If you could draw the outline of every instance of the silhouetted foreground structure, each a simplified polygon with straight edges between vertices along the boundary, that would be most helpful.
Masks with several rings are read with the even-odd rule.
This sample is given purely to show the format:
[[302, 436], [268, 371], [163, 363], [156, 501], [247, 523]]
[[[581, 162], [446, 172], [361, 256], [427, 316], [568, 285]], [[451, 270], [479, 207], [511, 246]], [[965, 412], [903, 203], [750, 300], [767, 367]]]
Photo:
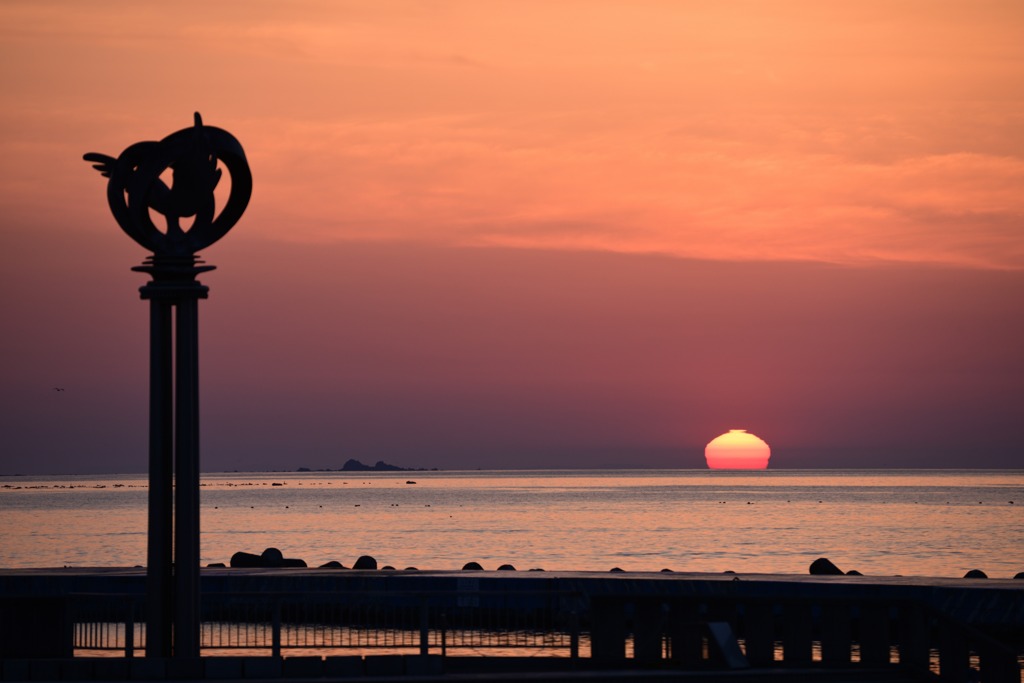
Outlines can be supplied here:
[[[139, 290], [143, 299], [150, 301], [150, 398], [147, 629], [150, 645], [146, 654], [155, 657], [197, 657], [199, 653], [199, 533], [199, 441], [198, 300], [207, 297], [208, 288], [196, 280], [197, 275], [215, 268], [199, 261], [196, 253], [220, 239], [234, 226], [248, 205], [253, 181], [241, 144], [225, 130], [204, 126], [197, 112], [193, 127], [173, 133], [159, 142], [149, 141], [132, 144], [116, 158], [93, 152], [83, 156], [108, 179], [107, 203], [121, 229], [153, 255], [132, 270], [148, 274], [153, 279]], [[222, 175], [221, 163], [230, 172], [231, 190], [220, 213], [216, 213], [215, 190]], [[162, 215], [167, 223], [163, 231], [154, 224], [150, 212]], [[173, 183], [168, 187], [160, 176], [170, 169]], [[181, 222], [189, 218], [193, 221], [187, 229]]]
[[[995, 580], [659, 573], [455, 572], [310, 569], [204, 569], [200, 659], [135, 658], [146, 647], [144, 574], [139, 570], [54, 570], [0, 570], [3, 676], [7, 678], [217, 678], [333, 677], [363, 675], [538, 671], [602, 675], [612, 671], [714, 675], [717, 680], [905, 681], [924, 680], [1020, 682], [1018, 658], [1024, 644], [1024, 592], [1019, 581]], [[122, 656], [103, 660], [86, 656], [101, 652]]]

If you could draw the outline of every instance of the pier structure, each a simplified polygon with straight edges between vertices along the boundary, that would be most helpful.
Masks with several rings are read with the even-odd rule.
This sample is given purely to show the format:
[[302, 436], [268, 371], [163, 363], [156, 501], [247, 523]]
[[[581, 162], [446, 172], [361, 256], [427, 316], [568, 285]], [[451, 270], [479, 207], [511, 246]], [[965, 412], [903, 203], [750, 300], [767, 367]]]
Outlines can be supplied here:
[[[180, 130], [159, 141], [140, 142], [127, 147], [117, 158], [95, 152], [83, 156], [108, 180], [107, 199], [114, 218], [127, 235], [153, 254], [132, 270], [150, 275], [151, 281], [140, 288], [141, 298], [150, 302], [149, 435], [149, 491], [146, 600], [147, 656], [194, 658], [200, 655], [200, 609], [199, 548], [200, 520], [198, 300], [207, 298], [208, 289], [195, 278], [215, 268], [200, 261], [196, 253], [220, 239], [235, 225], [249, 203], [253, 183], [242, 145], [225, 130], [204, 125], [196, 112], [193, 127]], [[231, 189], [219, 213], [214, 192], [225, 169], [229, 172]], [[153, 214], [164, 217], [165, 227], [154, 225]], [[171, 185], [164, 181], [169, 173]]]
[[[203, 570], [203, 658], [190, 660], [137, 658], [138, 651], [146, 649], [144, 572], [112, 569], [0, 570], [0, 623], [20, 623], [19, 630], [0, 639], [0, 667], [41, 680], [93, 666], [93, 673], [116, 665], [88, 657], [90, 653], [118, 654], [123, 677], [158, 679], [237, 678], [332, 678], [341, 676], [470, 674], [527, 672], [570, 675], [579, 680], [614, 680], [607, 672], [620, 672], [624, 681], [652, 672], [683, 677], [672, 680], [943, 681], [1020, 682], [1020, 658], [1024, 651], [1024, 584], [1020, 580], [734, 574], [463, 571], [459, 572], [322, 569], [208, 569]], [[30, 643], [47, 643], [29, 659]]]

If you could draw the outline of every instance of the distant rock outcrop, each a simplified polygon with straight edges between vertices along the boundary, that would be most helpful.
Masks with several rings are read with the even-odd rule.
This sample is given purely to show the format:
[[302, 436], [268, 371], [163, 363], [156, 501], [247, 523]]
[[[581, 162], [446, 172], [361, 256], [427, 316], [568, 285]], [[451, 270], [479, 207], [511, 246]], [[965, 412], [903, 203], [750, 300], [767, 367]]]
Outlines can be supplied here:
[[350, 459], [342, 466], [341, 471], [409, 471], [409, 469], [389, 464], [383, 461], [379, 461], [373, 466], [367, 465], [356, 459]]
[[965, 574], [963, 578], [967, 578], [986, 579], [988, 578], [987, 574], [981, 570], [977, 569], [972, 569]]
[[[339, 469], [321, 468], [313, 469], [306, 467], [299, 467], [296, 471], [305, 473], [312, 472], [340, 472], [401, 471], [414, 471], [418, 472], [429, 471], [437, 471], [439, 468], [411, 468], [398, 466], [387, 463], [381, 460], [372, 465], [367, 465], [356, 459], [350, 459]], [[415, 481], [407, 481], [406, 484], [415, 484]]]

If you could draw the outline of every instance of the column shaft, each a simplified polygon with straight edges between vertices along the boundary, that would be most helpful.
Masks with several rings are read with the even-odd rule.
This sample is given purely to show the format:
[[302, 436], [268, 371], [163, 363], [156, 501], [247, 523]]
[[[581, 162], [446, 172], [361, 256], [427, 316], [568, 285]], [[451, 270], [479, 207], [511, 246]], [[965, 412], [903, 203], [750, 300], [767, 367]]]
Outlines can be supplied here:
[[199, 410], [198, 325], [198, 300], [194, 295], [179, 299], [177, 303], [176, 371], [175, 460], [176, 477], [175, 496], [176, 613], [175, 626], [175, 658], [199, 657], [200, 601], [199, 570], [200, 524]]
[[172, 364], [172, 306], [167, 300], [151, 299], [150, 304], [151, 329], [150, 337], [149, 501], [148, 528], [146, 626], [146, 657], [169, 657], [172, 653], [173, 590], [172, 581], [173, 541], [172, 533], [173, 477], [173, 422], [172, 405], [173, 387]]

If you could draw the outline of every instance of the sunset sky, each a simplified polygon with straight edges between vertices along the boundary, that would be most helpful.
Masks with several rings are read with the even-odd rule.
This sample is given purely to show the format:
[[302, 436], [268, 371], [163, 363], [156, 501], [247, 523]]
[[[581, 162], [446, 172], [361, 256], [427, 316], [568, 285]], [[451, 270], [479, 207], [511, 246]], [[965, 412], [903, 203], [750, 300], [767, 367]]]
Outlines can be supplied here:
[[0, 4], [0, 243], [4, 259], [0, 313], [0, 473], [135, 472], [146, 470], [148, 306], [137, 294], [146, 277], [129, 271], [147, 255], [116, 226], [105, 202], [105, 181], [80, 159], [85, 152], [112, 153], [191, 125], [193, 111], [239, 138], [255, 178], [252, 203], [236, 229], [201, 255], [218, 269], [201, 277], [211, 297], [200, 305], [203, 470], [333, 468], [350, 458], [419, 467], [704, 467], [704, 444], [730, 429], [747, 429], [771, 444], [771, 467], [1022, 467], [1024, 461], [1024, 4], [1017, 0], [480, 1], [106, 2], [7, 0]]

